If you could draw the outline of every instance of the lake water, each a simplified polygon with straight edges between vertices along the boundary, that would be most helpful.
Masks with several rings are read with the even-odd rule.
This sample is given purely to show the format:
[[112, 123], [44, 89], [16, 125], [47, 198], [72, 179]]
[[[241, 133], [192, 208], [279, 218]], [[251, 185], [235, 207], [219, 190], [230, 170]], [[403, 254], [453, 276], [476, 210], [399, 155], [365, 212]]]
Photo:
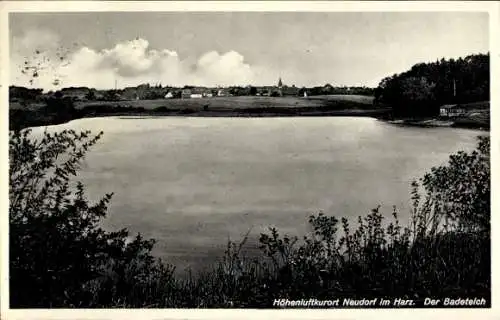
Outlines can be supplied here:
[[159, 240], [153, 252], [182, 270], [188, 266], [198, 269], [223, 253], [227, 239], [238, 240], [251, 228], [251, 239], [255, 240], [268, 226], [276, 226], [280, 231], [300, 237], [308, 231], [307, 216], [320, 211], [330, 214], [355, 218], [365, 214], [378, 205], [390, 216], [393, 204], [398, 206], [404, 221], [408, 215], [411, 179], [420, 177], [433, 166], [446, 163], [449, 154], [461, 150], [470, 150], [475, 147], [478, 131], [461, 129], [401, 127], [368, 118], [330, 117], [306, 118], [194, 118], [172, 117], [136, 119], [115, 117], [76, 120], [66, 124], [50, 127], [51, 131], [65, 128], [104, 131], [104, 136], [86, 157], [79, 178], [87, 187], [89, 198], [96, 200], [105, 193], [115, 192], [104, 226], [110, 229], [127, 228], [133, 233], [139, 233]]

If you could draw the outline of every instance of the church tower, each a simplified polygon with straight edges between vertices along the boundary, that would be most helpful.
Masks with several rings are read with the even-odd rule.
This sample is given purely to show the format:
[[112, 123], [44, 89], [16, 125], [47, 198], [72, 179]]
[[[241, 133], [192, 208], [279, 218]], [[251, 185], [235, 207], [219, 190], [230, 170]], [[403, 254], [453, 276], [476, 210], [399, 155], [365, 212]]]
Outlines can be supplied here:
[[279, 77], [279, 79], [277, 87], [277, 92], [278, 96], [283, 96], [283, 85], [281, 77]]

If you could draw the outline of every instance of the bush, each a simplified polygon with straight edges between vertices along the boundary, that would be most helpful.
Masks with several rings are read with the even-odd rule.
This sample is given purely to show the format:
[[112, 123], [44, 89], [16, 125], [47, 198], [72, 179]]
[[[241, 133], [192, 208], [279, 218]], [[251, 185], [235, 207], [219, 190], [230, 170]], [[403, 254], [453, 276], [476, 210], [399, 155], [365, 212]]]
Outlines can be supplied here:
[[[168, 267], [159, 267], [150, 254], [153, 244], [153, 240], [144, 240], [139, 234], [132, 242], [127, 241], [128, 233], [125, 229], [114, 232], [107, 232], [99, 227], [99, 222], [105, 215], [112, 194], [107, 194], [95, 204], [91, 204], [85, 197], [84, 186], [80, 183], [72, 184], [71, 178], [76, 176], [80, 163], [88, 149], [98, 141], [102, 133], [92, 137], [89, 132], [64, 131], [52, 134], [45, 133], [40, 140], [31, 139], [29, 130], [11, 132], [9, 150], [10, 159], [9, 190], [10, 204], [9, 208], [10, 228], [10, 294], [12, 307], [73, 307], [99, 305], [106, 305], [116, 296], [123, 296], [123, 291], [129, 292], [129, 279], [152, 276], [152, 271], [171, 272]], [[110, 289], [111, 275], [119, 275]], [[95, 292], [96, 283], [101, 284], [97, 287], [99, 292]]]
[[[449, 165], [434, 168], [421, 179], [425, 192], [425, 206], [429, 215], [437, 218], [431, 222], [436, 229], [441, 222], [444, 222], [444, 228], [455, 228], [461, 231], [476, 231], [489, 232], [490, 228], [490, 138], [485, 136], [479, 138], [477, 149], [470, 153], [461, 151], [456, 154], [450, 156]], [[415, 183], [415, 187], [419, 186]]]

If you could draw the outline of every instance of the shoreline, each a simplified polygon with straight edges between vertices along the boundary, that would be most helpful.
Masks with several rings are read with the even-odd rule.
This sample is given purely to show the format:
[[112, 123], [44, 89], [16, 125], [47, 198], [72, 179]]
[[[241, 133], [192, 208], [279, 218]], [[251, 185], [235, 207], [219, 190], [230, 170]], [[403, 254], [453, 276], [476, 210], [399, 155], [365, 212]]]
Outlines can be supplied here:
[[9, 124], [14, 123], [15, 127], [22, 129], [33, 127], [64, 124], [74, 120], [89, 118], [112, 117], [135, 117], [139, 118], [162, 117], [208, 117], [213, 118], [217, 117], [226, 118], [266, 118], [289, 117], [369, 117], [378, 118], [387, 113], [387, 110], [371, 109], [353, 109], [318, 111], [305, 111], [292, 108], [287, 109], [273, 110], [254, 110], [248, 109], [226, 110], [186, 110], [152, 111], [148, 110], [144, 111], [122, 111], [97, 113], [91, 112], [83, 114], [79, 112], [73, 115], [66, 115], [64, 118], [55, 114], [42, 115], [35, 111], [23, 111], [19, 114], [13, 113], [9, 114], [10, 119]]
[[267, 118], [290, 117], [369, 117], [394, 125], [411, 127], [432, 128], [459, 128], [486, 131], [490, 130], [489, 124], [482, 121], [476, 121], [472, 119], [452, 119], [448, 120], [434, 119], [387, 119], [388, 109], [354, 109], [332, 110], [318, 110], [306, 111], [293, 108], [285, 109], [281, 108], [278, 110], [254, 110], [250, 109], [222, 110], [198, 110], [186, 109], [163, 111], [155, 111], [151, 110], [106, 112], [100, 113], [91, 112], [84, 114], [77, 112], [77, 114], [62, 117], [55, 114], [42, 115], [36, 111], [23, 111], [19, 114], [14, 113], [10, 113], [9, 117], [10, 119], [9, 124], [16, 123], [12, 126], [20, 129], [63, 124], [74, 120], [90, 118], [111, 117], [135, 117], [138, 119], [142, 118], [161, 117], [201, 117], [214, 118], [218, 117], [225, 118]]

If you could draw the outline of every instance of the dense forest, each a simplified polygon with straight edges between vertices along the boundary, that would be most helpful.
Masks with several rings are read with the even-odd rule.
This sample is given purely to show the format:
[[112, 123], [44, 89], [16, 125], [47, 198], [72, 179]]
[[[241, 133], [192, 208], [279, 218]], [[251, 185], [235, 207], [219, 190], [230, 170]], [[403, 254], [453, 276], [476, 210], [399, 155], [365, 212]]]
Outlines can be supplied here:
[[395, 117], [419, 117], [434, 116], [438, 114], [440, 105], [462, 103], [466, 103], [489, 100], [490, 73], [489, 75], [490, 61], [489, 53], [472, 55], [463, 58], [447, 60], [443, 59], [430, 63], [420, 63], [415, 65], [408, 71], [384, 78], [375, 90], [375, 103], [392, 106]]

